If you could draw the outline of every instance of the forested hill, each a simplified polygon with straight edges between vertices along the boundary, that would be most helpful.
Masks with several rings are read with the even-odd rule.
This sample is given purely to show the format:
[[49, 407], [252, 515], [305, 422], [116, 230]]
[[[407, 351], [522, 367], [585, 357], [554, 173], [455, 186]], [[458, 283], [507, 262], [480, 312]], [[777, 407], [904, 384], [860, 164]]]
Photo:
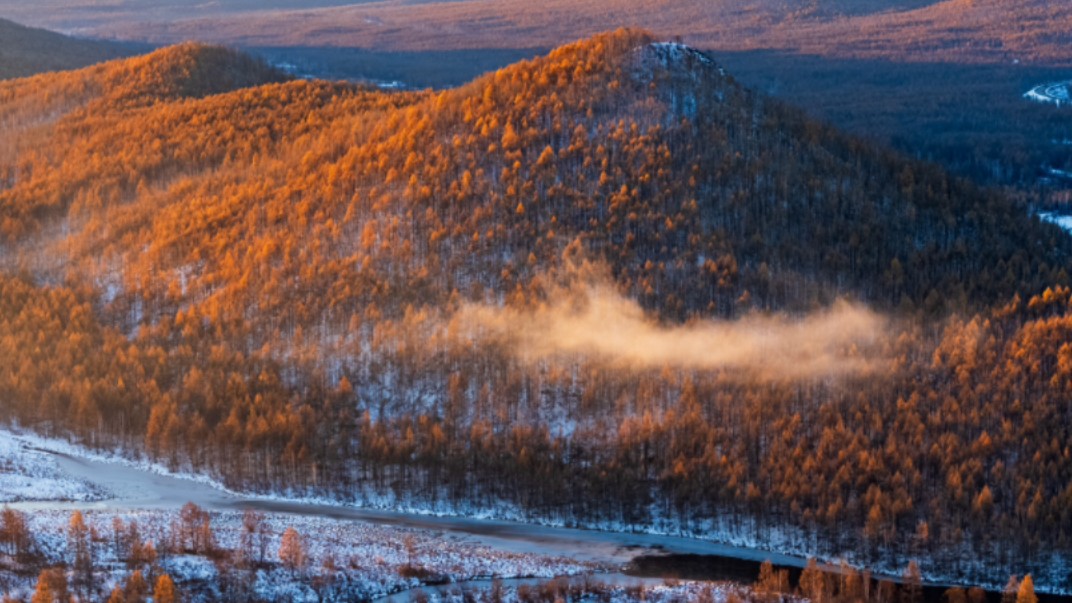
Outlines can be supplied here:
[[[8, 153], [0, 232], [13, 242], [60, 220], [77, 219], [63, 246], [82, 275], [84, 259], [99, 264], [99, 248], [120, 271], [97, 276], [121, 278], [123, 292], [168, 313], [181, 305], [196, 313], [208, 301], [224, 323], [257, 307], [254, 321], [273, 319], [297, 297], [304, 302], [294, 325], [345, 324], [372, 304], [393, 315], [409, 304], [443, 306], [454, 292], [471, 299], [477, 287], [506, 294], [551, 270], [574, 239], [609, 266], [622, 289], [668, 319], [737, 314], [752, 308], [800, 310], [847, 295], [887, 308], [922, 309], [932, 314], [980, 307], [1067, 280], [1068, 238], [1007, 201], [951, 179], [938, 169], [869, 147], [739, 87], [708, 58], [683, 46], [654, 43], [644, 34], [625, 32], [565, 47], [542, 59], [510, 67], [457, 90], [431, 95], [391, 95], [317, 83], [298, 83], [195, 98], [277, 77], [247, 58], [221, 49], [184, 46], [89, 70], [0, 85], [0, 112], [17, 115], [14, 129], [68, 115], [7, 139], [7, 145], [34, 151]], [[169, 293], [183, 270], [181, 299]]]
[[108, 60], [135, 54], [137, 46], [133, 45], [76, 39], [45, 30], [26, 27], [4, 19], [0, 19], [0, 79], [23, 77], [43, 72], [77, 68]]
[[[1041, 585], [1061, 583], [1046, 553], [1072, 547], [1068, 404], [1061, 401], [1072, 375], [1067, 361], [1069, 237], [1012, 202], [807, 119], [800, 111], [750, 93], [701, 53], [632, 30], [581, 41], [446, 92], [386, 93], [345, 84], [288, 80], [235, 52], [189, 45], [103, 66], [0, 84], [0, 227], [8, 272], [0, 281], [0, 357], [19, 359], [0, 367], [2, 411], [22, 423], [217, 473], [237, 487], [326, 494], [345, 500], [389, 500], [555, 521], [753, 534], [777, 527], [783, 546], [812, 552], [858, 550], [859, 560], [889, 565], [919, 553], [935, 564], [971, 548], [1005, 571], [1031, 569]], [[848, 297], [872, 309], [835, 304]], [[891, 327], [873, 311], [897, 317]]]
[[[62, 126], [77, 119], [90, 119], [96, 115], [177, 101], [186, 98], [197, 98], [228, 91], [287, 79], [283, 74], [246, 55], [220, 47], [185, 44], [160, 50], [148, 55], [106, 62], [78, 70], [38, 74], [25, 78], [0, 81], [0, 98], [5, 116], [9, 116], [5, 128], [25, 126], [26, 121], [50, 126], [41, 134], [62, 135]], [[55, 123], [58, 118], [64, 118], [62, 124]]]
[[[21, 234], [52, 223], [73, 204], [93, 203], [98, 191], [107, 191], [113, 201], [138, 184], [198, 165], [204, 168], [230, 150], [216, 141], [204, 140], [198, 119], [188, 113], [182, 123], [175, 121], [175, 109], [186, 101], [240, 88], [286, 80], [285, 76], [259, 61], [228, 49], [187, 44], [157, 51], [149, 55], [104, 63], [75, 71], [47, 73], [26, 78], [0, 82], [0, 116], [5, 134], [0, 141], [0, 205], [4, 206], [0, 229], [10, 242], [17, 240]], [[170, 116], [171, 128], [181, 128], [190, 137], [184, 150], [176, 148], [180, 137], [157, 130], [157, 147], [144, 148], [140, 134], [153, 132], [149, 115]], [[169, 161], [158, 154], [165, 142], [171, 154], [182, 154], [189, 162]], [[233, 130], [220, 115], [216, 115], [216, 127]]]

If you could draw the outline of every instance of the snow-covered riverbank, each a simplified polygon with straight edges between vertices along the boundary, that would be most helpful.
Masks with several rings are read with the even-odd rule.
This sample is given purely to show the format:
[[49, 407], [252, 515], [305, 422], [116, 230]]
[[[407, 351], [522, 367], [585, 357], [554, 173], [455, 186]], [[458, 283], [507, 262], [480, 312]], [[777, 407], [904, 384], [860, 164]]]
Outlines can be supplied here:
[[328, 500], [246, 495], [229, 490], [219, 483], [203, 476], [171, 472], [160, 464], [131, 461], [118, 456], [89, 451], [69, 443], [28, 433], [0, 429], [0, 441], [13, 441], [31, 449], [53, 451], [57, 467], [74, 482], [88, 482], [112, 494], [108, 499], [86, 504], [50, 500], [18, 503], [15, 508], [29, 511], [40, 510], [107, 509], [115, 510], [178, 509], [188, 501], [217, 512], [252, 509], [266, 512], [366, 522], [374, 524], [431, 530], [462, 535], [482, 545], [513, 553], [563, 555], [582, 561], [618, 566], [626, 563], [637, 555], [654, 551], [721, 556], [757, 561], [769, 559], [777, 565], [804, 567], [805, 558], [768, 552], [752, 547], [728, 545], [706, 540], [654, 534], [576, 529], [477, 517], [343, 506]]
[[[70, 524], [73, 512], [81, 511], [93, 539], [94, 591], [101, 595], [125, 584], [134, 570], [170, 575], [190, 601], [227, 600], [238, 587], [259, 600], [369, 600], [412, 590], [432, 581], [453, 584], [452, 589], [420, 591], [432, 599], [449, 599], [455, 591], [478, 589], [496, 579], [506, 579], [506, 592], [514, 594], [557, 577], [585, 575], [622, 596], [639, 588], [671, 598], [697, 587], [687, 584], [662, 587], [662, 581], [629, 579], [616, 572], [618, 560], [625, 558], [614, 543], [557, 551], [563, 541], [554, 539], [519, 546], [521, 534], [493, 535], [496, 530], [485, 526], [487, 534], [477, 533], [478, 519], [463, 527], [437, 524], [438, 518], [371, 512], [328, 506], [240, 496], [206, 480], [169, 474], [163, 467], [111, 459], [56, 440], [4, 430], [0, 432], [0, 495], [14, 502], [8, 506], [23, 513], [33, 539], [31, 560], [18, 561], [14, 554], [0, 549], [0, 593], [27, 599], [35, 586], [37, 568], [71, 565]], [[206, 511], [212, 535], [210, 551], [186, 551], [175, 540], [183, 532], [181, 508], [190, 501]], [[254, 567], [237, 567], [238, 550], [242, 549], [248, 509], [261, 519], [256, 542], [262, 558]], [[283, 533], [291, 528], [301, 535], [307, 564], [297, 573], [279, 563]], [[133, 561], [122, 549], [133, 540], [153, 547], [152, 561]]]
[[[27, 511], [89, 509], [116, 511], [175, 511], [188, 501], [221, 514], [248, 509], [311, 521], [357, 522], [388, 528], [413, 529], [443, 534], [489, 550], [509, 554], [568, 558], [577, 564], [592, 564], [604, 568], [619, 568], [637, 556], [661, 552], [715, 556], [757, 562], [769, 560], [779, 566], [804, 567], [807, 539], [791, 530], [775, 533], [768, 531], [732, 532], [718, 528], [717, 519], [699, 531], [712, 537], [706, 538], [658, 534], [658, 526], [651, 526], [648, 533], [631, 532], [624, 526], [590, 526], [603, 529], [581, 529], [500, 519], [485, 510], [434, 509], [385, 501], [381, 508], [351, 506], [325, 499], [237, 493], [207, 476], [172, 471], [160, 464], [128, 459], [118, 454], [92, 451], [64, 441], [11, 430], [0, 430], [0, 442], [13, 442], [32, 451], [52, 451], [56, 468], [74, 483], [83, 483], [111, 494], [106, 500], [84, 503], [59, 500], [25, 501], [12, 505]], [[965, 580], [965, 575], [984, 576], [982, 562], [967, 550], [955, 571], [949, 572], [922, 560], [925, 581], [935, 585], [977, 581], [978, 577]], [[1065, 592], [1071, 589], [1059, 577], [1067, 575], [1069, 560], [1054, 555], [1037, 574], [1035, 583], [1047, 590]], [[908, 560], [903, 565], [875, 568], [877, 574], [897, 576]], [[839, 557], [860, 564], [852, 551], [826, 558], [835, 565]], [[1000, 590], [1004, 581], [992, 575], [981, 585]], [[773, 551], [800, 551], [795, 554]]]
[[32, 500], [57, 501], [76, 501], [80, 503], [103, 499], [109, 496], [106, 490], [90, 481], [74, 478], [60, 467], [55, 455], [33, 449], [26, 443], [16, 439], [6, 432], [0, 432], [0, 503], [7, 503]]

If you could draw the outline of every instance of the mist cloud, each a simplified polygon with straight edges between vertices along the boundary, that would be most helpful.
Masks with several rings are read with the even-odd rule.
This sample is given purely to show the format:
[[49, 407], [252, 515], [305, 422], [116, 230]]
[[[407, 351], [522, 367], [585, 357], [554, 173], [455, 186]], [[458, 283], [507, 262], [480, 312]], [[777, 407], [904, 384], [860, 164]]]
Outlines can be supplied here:
[[881, 316], [862, 306], [842, 301], [825, 310], [802, 317], [755, 315], [732, 321], [705, 320], [670, 326], [660, 324], [632, 300], [623, 296], [606, 282], [590, 282], [558, 290], [543, 304], [530, 310], [470, 304], [462, 307], [454, 316], [456, 331], [474, 340], [489, 339], [504, 343], [513, 355], [526, 362], [578, 357], [636, 369], [670, 368], [725, 371], [751, 377], [796, 379], [854, 374], [875, 369], [890, 325]]

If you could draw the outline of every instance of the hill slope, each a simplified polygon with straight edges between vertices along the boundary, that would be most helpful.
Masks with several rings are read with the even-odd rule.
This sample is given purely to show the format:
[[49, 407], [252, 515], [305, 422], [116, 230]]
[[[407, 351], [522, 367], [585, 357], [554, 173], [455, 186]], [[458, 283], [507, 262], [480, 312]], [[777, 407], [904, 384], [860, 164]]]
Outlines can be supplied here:
[[134, 54], [139, 51], [134, 46], [115, 43], [75, 39], [48, 31], [25, 27], [4, 19], [0, 19], [0, 79], [23, 77], [42, 72], [79, 68], [87, 65]]
[[[0, 204], [5, 208], [0, 228], [14, 238], [32, 223], [66, 209], [76, 201], [99, 190], [131, 190], [153, 170], [164, 169], [154, 149], [138, 146], [138, 134], [123, 127], [135, 125], [130, 114], [141, 116], [148, 109], [250, 85], [282, 80], [286, 77], [249, 57], [222, 48], [188, 45], [161, 50], [146, 56], [105, 63], [77, 71], [45, 74], [0, 83], [0, 117], [6, 125], [4, 138], [0, 144]], [[197, 160], [207, 166], [222, 149], [212, 144], [185, 149], [185, 153], [206, 154]], [[101, 137], [110, 139], [108, 149], [97, 147], [88, 155], [79, 154], [78, 148], [101, 143]], [[60, 170], [52, 174], [42, 168], [49, 164]], [[208, 141], [200, 140], [189, 145], [203, 145]]]
[[[324, 110], [280, 101], [277, 91], [266, 89], [178, 103], [171, 100], [257, 80], [234, 54], [186, 46], [77, 75], [0, 85], [8, 109], [31, 112], [49, 98], [77, 99], [64, 85], [105, 94], [42, 131], [34, 130], [35, 152], [6, 167], [12, 185], [1, 193], [9, 239], [38, 230], [69, 207], [92, 222], [69, 240], [78, 248], [112, 247], [125, 271], [124, 288], [137, 289], [143, 274], [161, 274], [197, 262], [202, 266], [184, 287], [227, 300], [235, 311], [272, 302], [265, 279], [291, 274], [328, 262], [345, 271], [330, 278], [351, 283], [368, 256], [375, 273], [392, 274], [400, 290], [423, 291], [425, 304], [444, 304], [474, 269], [483, 288], [506, 291], [557, 265], [566, 244], [575, 239], [612, 266], [616, 278], [649, 308], [676, 319], [712, 313], [729, 316], [752, 307], [799, 310], [846, 294], [892, 308], [964, 309], [1061, 280], [1069, 246], [1057, 228], [1037, 224], [1015, 205], [950, 179], [934, 168], [874, 150], [739, 87], [705, 56], [675, 44], [652, 45], [628, 36], [558, 50], [548, 58], [511, 67], [463, 88], [434, 95], [377, 95], [350, 89], [377, 109], [418, 102], [404, 111]], [[394, 242], [362, 249], [353, 229], [393, 224]], [[296, 238], [321, 244], [339, 257], [304, 257], [283, 253]], [[248, 97], [277, 106], [264, 114], [273, 126], [263, 133]], [[218, 139], [204, 139], [204, 129], [185, 127], [199, 112], [209, 130], [226, 129]], [[316, 84], [295, 84], [283, 89], [301, 94], [329, 88]], [[395, 257], [402, 239], [411, 245], [413, 258]], [[162, 299], [157, 281], [139, 294]], [[117, 230], [136, 238], [116, 247]], [[242, 157], [219, 170], [218, 159]], [[279, 134], [307, 130], [316, 138]], [[190, 195], [199, 198], [199, 211], [191, 211]], [[398, 307], [389, 295], [376, 303]], [[140, 185], [148, 194], [128, 197]], [[159, 237], [157, 232], [197, 235]]]
[[[1039, 585], [1062, 587], [1062, 556], [1071, 544], [1067, 389], [1068, 273], [1072, 239], [1008, 200], [810, 121], [801, 112], [746, 91], [701, 52], [622, 30], [565, 47], [443, 93], [388, 94], [343, 84], [283, 82], [225, 91], [277, 77], [228, 52], [189, 45], [98, 68], [0, 84], [0, 111], [23, 117], [4, 121], [9, 147], [0, 157], [0, 208], [8, 271], [0, 281], [1, 354], [19, 360], [0, 368], [0, 391], [8, 418], [218, 473], [238, 487], [324, 494], [346, 500], [404, 502], [450, 511], [477, 508], [501, 515], [607, 526], [627, 525], [738, 538], [777, 527], [767, 545], [815, 554], [854, 550], [854, 561], [894, 569], [905, 554], [922, 555], [926, 572], [980, 577], [980, 568], [949, 563], [969, 551], [982, 551], [991, 574], [1032, 571]], [[892, 325], [868, 310], [831, 304], [844, 296], [900, 316]], [[69, 85], [86, 92], [60, 109], [41, 103]]]

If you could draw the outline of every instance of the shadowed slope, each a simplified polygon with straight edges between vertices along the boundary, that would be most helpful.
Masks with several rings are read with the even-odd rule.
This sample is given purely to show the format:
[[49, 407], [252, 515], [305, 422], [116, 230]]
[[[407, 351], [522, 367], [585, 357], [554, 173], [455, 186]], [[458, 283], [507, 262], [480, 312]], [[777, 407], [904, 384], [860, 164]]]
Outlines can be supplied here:
[[134, 54], [140, 51], [141, 46], [75, 39], [49, 31], [25, 27], [4, 19], [0, 19], [0, 79], [23, 77], [42, 72], [81, 68], [91, 64]]

